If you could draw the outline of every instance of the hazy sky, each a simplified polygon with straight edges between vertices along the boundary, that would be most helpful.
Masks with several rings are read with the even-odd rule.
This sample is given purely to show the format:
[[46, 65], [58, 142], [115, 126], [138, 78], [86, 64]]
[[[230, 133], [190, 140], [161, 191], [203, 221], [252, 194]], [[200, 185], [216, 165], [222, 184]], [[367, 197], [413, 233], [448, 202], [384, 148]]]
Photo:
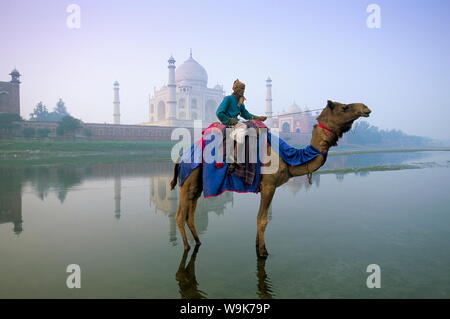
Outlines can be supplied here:
[[[293, 103], [312, 108], [324, 107], [328, 98], [345, 103], [363, 102], [373, 110], [369, 123], [385, 129], [398, 128], [409, 134], [449, 139], [450, 97], [450, 1], [412, 1], [400, 0], [378, 1], [336, 1], [265, 1], [212, 1], [192, 0], [188, 1], [46, 0], [0, 0], [0, 81], [8, 80], [10, 71], [15, 67], [22, 73], [21, 98], [22, 117], [28, 118], [36, 102], [42, 101], [52, 110], [60, 96], [65, 101], [70, 113], [86, 122], [112, 122], [113, 81], [120, 81], [122, 123], [133, 124], [148, 121], [148, 94], [167, 82], [167, 60], [172, 52], [178, 66], [189, 57], [189, 48], [193, 49], [193, 56], [208, 72], [210, 88], [220, 82], [229, 95], [232, 82], [236, 77], [246, 83], [247, 108], [253, 113], [262, 114], [265, 108], [265, 80], [269, 75], [273, 81], [274, 112], [281, 111]], [[66, 7], [73, 3], [81, 6], [81, 29], [69, 29], [66, 25], [67, 16]], [[381, 7], [381, 29], [371, 29], [366, 26], [367, 6], [374, 3]]]

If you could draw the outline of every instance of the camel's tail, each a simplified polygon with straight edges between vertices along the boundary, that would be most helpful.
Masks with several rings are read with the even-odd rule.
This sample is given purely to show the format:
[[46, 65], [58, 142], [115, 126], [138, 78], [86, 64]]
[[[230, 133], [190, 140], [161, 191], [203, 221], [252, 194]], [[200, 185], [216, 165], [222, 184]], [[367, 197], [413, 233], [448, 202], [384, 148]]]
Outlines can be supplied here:
[[170, 187], [172, 191], [175, 187], [176, 187], [178, 178], [178, 173], [179, 169], [178, 171], [179, 165], [180, 165], [178, 161], [175, 163], [174, 170], [174, 175], [172, 181], [170, 183]]

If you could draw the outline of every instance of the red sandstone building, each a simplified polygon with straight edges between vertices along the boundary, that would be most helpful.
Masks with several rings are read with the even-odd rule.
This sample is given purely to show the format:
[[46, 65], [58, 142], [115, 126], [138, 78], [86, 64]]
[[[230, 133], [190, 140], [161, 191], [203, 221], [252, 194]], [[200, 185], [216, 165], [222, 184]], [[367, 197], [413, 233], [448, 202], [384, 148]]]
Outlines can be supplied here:
[[7, 82], [0, 82], [0, 113], [14, 113], [20, 115], [20, 83], [21, 83], [19, 79], [21, 75], [15, 68], [9, 75], [11, 76], [11, 81]]

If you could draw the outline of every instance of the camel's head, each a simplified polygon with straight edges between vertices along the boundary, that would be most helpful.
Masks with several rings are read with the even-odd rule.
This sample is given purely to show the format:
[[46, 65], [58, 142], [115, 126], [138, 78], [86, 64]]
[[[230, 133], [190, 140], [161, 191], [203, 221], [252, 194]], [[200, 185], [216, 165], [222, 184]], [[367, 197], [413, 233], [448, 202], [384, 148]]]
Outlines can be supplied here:
[[362, 103], [358, 103], [344, 104], [328, 100], [327, 105], [316, 119], [320, 122], [323, 121], [336, 127], [339, 131], [339, 137], [342, 137], [342, 134], [350, 130], [352, 125], [354, 121], [361, 117], [369, 117], [371, 111], [366, 105]]

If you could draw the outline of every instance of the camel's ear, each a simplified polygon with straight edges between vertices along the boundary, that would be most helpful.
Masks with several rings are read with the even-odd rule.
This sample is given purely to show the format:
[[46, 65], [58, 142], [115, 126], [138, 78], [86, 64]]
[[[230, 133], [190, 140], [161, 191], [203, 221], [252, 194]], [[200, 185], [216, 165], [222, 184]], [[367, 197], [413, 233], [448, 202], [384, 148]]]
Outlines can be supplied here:
[[330, 107], [328, 108], [333, 109], [335, 106], [334, 102], [330, 100], [328, 100], [327, 103], [327, 107]]

